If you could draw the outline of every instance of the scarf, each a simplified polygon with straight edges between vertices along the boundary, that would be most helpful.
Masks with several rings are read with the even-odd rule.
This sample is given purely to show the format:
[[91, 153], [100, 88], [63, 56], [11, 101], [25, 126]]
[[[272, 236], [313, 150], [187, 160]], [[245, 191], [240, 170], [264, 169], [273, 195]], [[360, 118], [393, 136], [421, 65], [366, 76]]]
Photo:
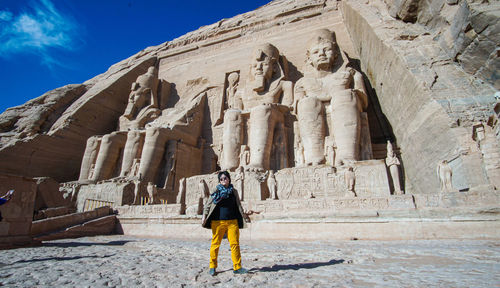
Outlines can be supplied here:
[[221, 200], [226, 199], [230, 196], [229, 195], [233, 193], [233, 186], [231, 183], [227, 188], [222, 185], [223, 184], [218, 184], [216, 188], [218, 189], [213, 193], [211, 195], [214, 204], [218, 204]]

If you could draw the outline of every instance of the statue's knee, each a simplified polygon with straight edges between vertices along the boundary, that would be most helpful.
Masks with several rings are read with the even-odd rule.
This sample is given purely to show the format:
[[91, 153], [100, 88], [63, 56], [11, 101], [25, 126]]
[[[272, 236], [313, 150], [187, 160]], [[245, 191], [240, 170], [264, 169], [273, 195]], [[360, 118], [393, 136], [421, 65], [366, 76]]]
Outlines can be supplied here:
[[268, 105], [260, 105], [252, 109], [251, 114], [251, 118], [256, 119], [262, 119], [263, 117], [266, 118], [270, 116], [272, 110], [272, 106]]

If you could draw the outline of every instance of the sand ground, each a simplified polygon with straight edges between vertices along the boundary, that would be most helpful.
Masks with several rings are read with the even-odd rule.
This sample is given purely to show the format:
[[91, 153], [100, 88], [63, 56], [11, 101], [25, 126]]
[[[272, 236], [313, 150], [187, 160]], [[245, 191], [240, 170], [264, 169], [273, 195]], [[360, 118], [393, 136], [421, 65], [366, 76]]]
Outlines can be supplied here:
[[11, 287], [500, 287], [500, 241], [421, 240], [415, 241], [333, 241], [329, 242], [265, 241], [241, 242], [243, 266], [251, 271], [245, 275], [233, 275], [228, 241], [224, 240], [219, 255], [218, 274], [214, 277], [208, 275], [208, 266], [210, 239], [194, 240], [137, 238], [128, 236], [97, 236], [44, 242], [43, 246], [0, 251], [0, 286]]

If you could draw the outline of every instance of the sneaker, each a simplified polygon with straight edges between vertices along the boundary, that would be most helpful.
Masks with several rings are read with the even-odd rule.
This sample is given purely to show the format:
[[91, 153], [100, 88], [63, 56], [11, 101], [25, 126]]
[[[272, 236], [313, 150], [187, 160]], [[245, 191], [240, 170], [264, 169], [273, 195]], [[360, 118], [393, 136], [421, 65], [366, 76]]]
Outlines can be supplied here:
[[209, 275], [214, 276], [215, 276], [216, 272], [216, 269], [214, 268], [210, 268], [209, 271]]
[[241, 268], [237, 270], [233, 270], [233, 273], [236, 274], [245, 274], [249, 271], [248, 270], [244, 268]]

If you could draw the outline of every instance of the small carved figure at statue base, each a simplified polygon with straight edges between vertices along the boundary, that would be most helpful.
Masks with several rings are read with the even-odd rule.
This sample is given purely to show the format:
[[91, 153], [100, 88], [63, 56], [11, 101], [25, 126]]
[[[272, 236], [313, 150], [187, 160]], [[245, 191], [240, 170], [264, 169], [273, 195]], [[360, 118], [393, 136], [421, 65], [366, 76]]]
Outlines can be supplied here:
[[270, 194], [268, 199], [275, 200], [279, 199], [278, 198], [277, 193], [277, 184], [273, 170], [270, 170], [270, 172], [267, 181], [267, 185], [269, 190], [269, 194]]
[[354, 189], [355, 187], [355, 173], [353, 167], [349, 166], [345, 172], [344, 177], [345, 183], [347, 190], [346, 194], [344, 195], [347, 197], [355, 197], [357, 196]]
[[154, 201], [157, 201], [157, 187], [152, 182], [148, 182], [147, 189], [149, 200], [147, 204], [158, 204]]
[[453, 187], [452, 182], [452, 170], [450, 166], [449, 165], [447, 160], [443, 160], [438, 164], [437, 169], [437, 174], [439, 178], [440, 182], [440, 191], [443, 192], [458, 192], [458, 190]]
[[400, 178], [399, 169], [400, 164], [399, 160], [395, 154], [393, 150], [392, 144], [388, 140], [387, 142], [387, 156], [385, 160], [386, 166], [389, 168], [390, 176], [392, 180], [394, 189], [393, 194], [396, 195], [403, 195], [404, 193], [401, 188], [400, 182]]

